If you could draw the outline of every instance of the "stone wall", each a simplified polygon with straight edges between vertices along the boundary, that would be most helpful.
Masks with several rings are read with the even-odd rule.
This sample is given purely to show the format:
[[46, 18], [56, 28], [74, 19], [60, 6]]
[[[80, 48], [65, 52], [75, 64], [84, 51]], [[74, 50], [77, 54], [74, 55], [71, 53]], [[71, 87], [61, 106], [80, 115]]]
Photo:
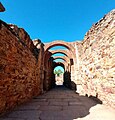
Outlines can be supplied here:
[[51, 57], [48, 61], [47, 68], [45, 68], [46, 70], [46, 80], [45, 78], [46, 86], [46, 90], [50, 90], [53, 86], [54, 85], [54, 81], [55, 77], [53, 71], [54, 70], [53, 63], [53, 58]]
[[[8, 24], [8, 25], [12, 30], [17, 37], [18, 35], [18, 37], [22, 44], [27, 46], [36, 58], [38, 59], [38, 53], [36, 47], [33, 43], [34, 43], [31, 39], [27, 32], [22, 28], [20, 28], [17, 26], [12, 24]], [[39, 45], [41, 42], [40, 40]]]
[[82, 88], [81, 92], [82, 94], [86, 94], [89, 96], [94, 96], [98, 98], [105, 104], [115, 107], [115, 9], [103, 17], [100, 21], [93, 25], [89, 31], [87, 32], [83, 41], [81, 44], [82, 48], [80, 50], [79, 60], [80, 62], [80, 77]]
[[39, 85], [39, 91], [38, 89], [39, 93], [43, 93], [43, 86], [44, 74], [44, 70], [43, 72], [44, 68], [43, 58], [44, 52], [44, 44], [38, 39], [35, 40], [33, 40], [34, 47], [34, 51], [35, 55], [34, 53], [35, 56], [37, 52], [37, 61], [38, 63], [36, 69], [36, 73], [39, 77], [36, 78], [39, 80], [36, 80], [40, 82], [38, 83]]
[[[20, 32], [19, 33], [12, 29], [10, 29], [14, 27], [12, 25], [12, 27], [8, 25], [2, 21], [0, 21], [0, 114], [8, 110], [13, 108], [17, 105], [22, 103], [30, 99], [34, 96], [36, 96], [41, 93], [40, 78], [40, 72], [41, 61], [40, 63], [35, 55], [37, 52], [28, 34], [22, 29], [16, 29]], [[38, 55], [37, 55], [40, 61], [42, 58], [41, 54], [43, 53], [43, 49], [41, 52], [39, 49]]]

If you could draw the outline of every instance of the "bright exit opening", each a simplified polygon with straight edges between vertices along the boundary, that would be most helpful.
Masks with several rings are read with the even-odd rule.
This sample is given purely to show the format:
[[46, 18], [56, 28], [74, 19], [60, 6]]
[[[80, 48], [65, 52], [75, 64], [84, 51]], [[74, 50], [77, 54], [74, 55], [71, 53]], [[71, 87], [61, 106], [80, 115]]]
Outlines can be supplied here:
[[59, 66], [57, 66], [57, 68], [56, 66], [54, 70], [55, 78], [55, 84], [58, 85], [63, 85], [64, 79], [63, 74], [64, 76], [64, 71], [63, 67]]

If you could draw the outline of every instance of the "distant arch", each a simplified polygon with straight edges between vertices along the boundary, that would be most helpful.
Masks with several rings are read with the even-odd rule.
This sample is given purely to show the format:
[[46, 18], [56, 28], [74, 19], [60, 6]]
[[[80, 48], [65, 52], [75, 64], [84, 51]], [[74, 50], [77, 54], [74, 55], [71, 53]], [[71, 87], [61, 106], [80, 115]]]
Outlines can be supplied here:
[[60, 49], [56, 50], [48, 50], [50, 51], [52, 55], [59, 53], [63, 54], [68, 57], [72, 57], [71, 52], [68, 51], [70, 50], [63, 50]]
[[60, 40], [56, 40], [58, 41], [54, 41], [49, 43], [45, 43], [45, 51], [47, 51], [51, 48], [57, 46], [62, 46], [66, 47], [69, 51], [74, 52], [75, 51], [73, 46], [67, 42]]
[[64, 70], [65, 72], [65, 66], [63, 62], [54, 62], [54, 64], [53, 68], [58, 67], [56, 66], [61, 66]]
[[69, 58], [65, 56], [57, 56], [53, 57], [54, 60], [59, 59], [61, 59], [65, 61], [65, 62], [69, 62]]

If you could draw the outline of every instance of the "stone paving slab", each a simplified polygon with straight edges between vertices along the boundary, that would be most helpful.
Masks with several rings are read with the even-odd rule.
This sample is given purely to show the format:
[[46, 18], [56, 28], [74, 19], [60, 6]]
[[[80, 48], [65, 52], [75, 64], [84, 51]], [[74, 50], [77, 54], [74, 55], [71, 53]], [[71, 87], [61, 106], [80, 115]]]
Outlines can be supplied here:
[[43, 112], [40, 116], [41, 120], [72, 120], [73, 114], [69, 113], [71, 112], [64, 111], [60, 111], [54, 112], [56, 111], [51, 112], [53, 111], [49, 111], [47, 112]]
[[81, 105], [83, 105], [82, 102], [75, 102], [77, 101], [73, 102], [70, 101], [69, 104], [69, 106]]
[[52, 103], [51, 101], [49, 105], [60, 106], [64, 105], [62, 106], [68, 106], [68, 102], [63, 101], [65, 102], [62, 101], [58, 102], [60, 101], [56, 102], [58, 101], [52, 101]]
[[65, 98], [63, 99], [62, 100], [62, 101], [75, 102], [80, 102], [80, 100], [75, 98]]
[[15, 111], [8, 115], [8, 117], [13, 117], [17, 118], [15, 117], [24, 118], [39, 118], [39, 116], [41, 112], [42, 111], [36, 110], [38, 111], [34, 110], [29, 110], [27, 111]]
[[57, 88], [50, 90], [52, 91], [47, 92], [44, 94], [37, 97], [34, 97], [32, 101], [31, 99], [30, 102], [28, 102], [17, 107], [11, 113], [7, 114], [0, 118], [0, 120], [115, 120], [115, 109], [99, 104], [91, 99], [85, 96], [80, 96], [73, 91], [70, 90], [65, 88], [66, 87], [55, 87]]
[[47, 99], [40, 98], [35, 97], [37, 98], [35, 98], [31, 101], [37, 102], [35, 101], [38, 101], [38, 98], [40, 103], [41, 102], [47, 102]]
[[42, 101], [44, 102], [40, 101], [35, 101], [37, 102], [32, 101], [38, 105], [44, 106], [49, 104], [49, 102], [45, 101], [47, 102]]
[[52, 98], [54, 99], [48, 99], [49, 102], [62, 102], [64, 100], [60, 98], [61, 99], [58, 98], [56, 99]]
[[20, 111], [23, 110], [21, 111], [30, 110], [39, 110], [40, 106], [41, 105], [35, 104], [25, 104], [21, 105], [14, 109], [16, 111]]
[[1, 118], [0, 120], [24, 120], [26, 119], [14, 118]]
[[61, 111], [62, 110], [62, 106], [55, 106], [52, 105], [48, 106], [43, 106], [38, 109], [41, 111]]

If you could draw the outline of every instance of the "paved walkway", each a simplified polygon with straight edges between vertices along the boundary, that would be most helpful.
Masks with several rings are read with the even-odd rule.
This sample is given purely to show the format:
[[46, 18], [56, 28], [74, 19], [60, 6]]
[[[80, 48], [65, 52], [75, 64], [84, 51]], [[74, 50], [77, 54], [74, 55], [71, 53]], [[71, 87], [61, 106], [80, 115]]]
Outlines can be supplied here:
[[42, 95], [35, 98], [29, 102], [18, 107], [15, 110], [1, 118], [0, 119], [1, 120], [115, 120], [115, 110], [106, 106], [99, 104], [96, 103], [96, 102], [89, 98], [84, 96], [80, 96], [74, 92], [63, 87], [56, 87], [56, 88]]

